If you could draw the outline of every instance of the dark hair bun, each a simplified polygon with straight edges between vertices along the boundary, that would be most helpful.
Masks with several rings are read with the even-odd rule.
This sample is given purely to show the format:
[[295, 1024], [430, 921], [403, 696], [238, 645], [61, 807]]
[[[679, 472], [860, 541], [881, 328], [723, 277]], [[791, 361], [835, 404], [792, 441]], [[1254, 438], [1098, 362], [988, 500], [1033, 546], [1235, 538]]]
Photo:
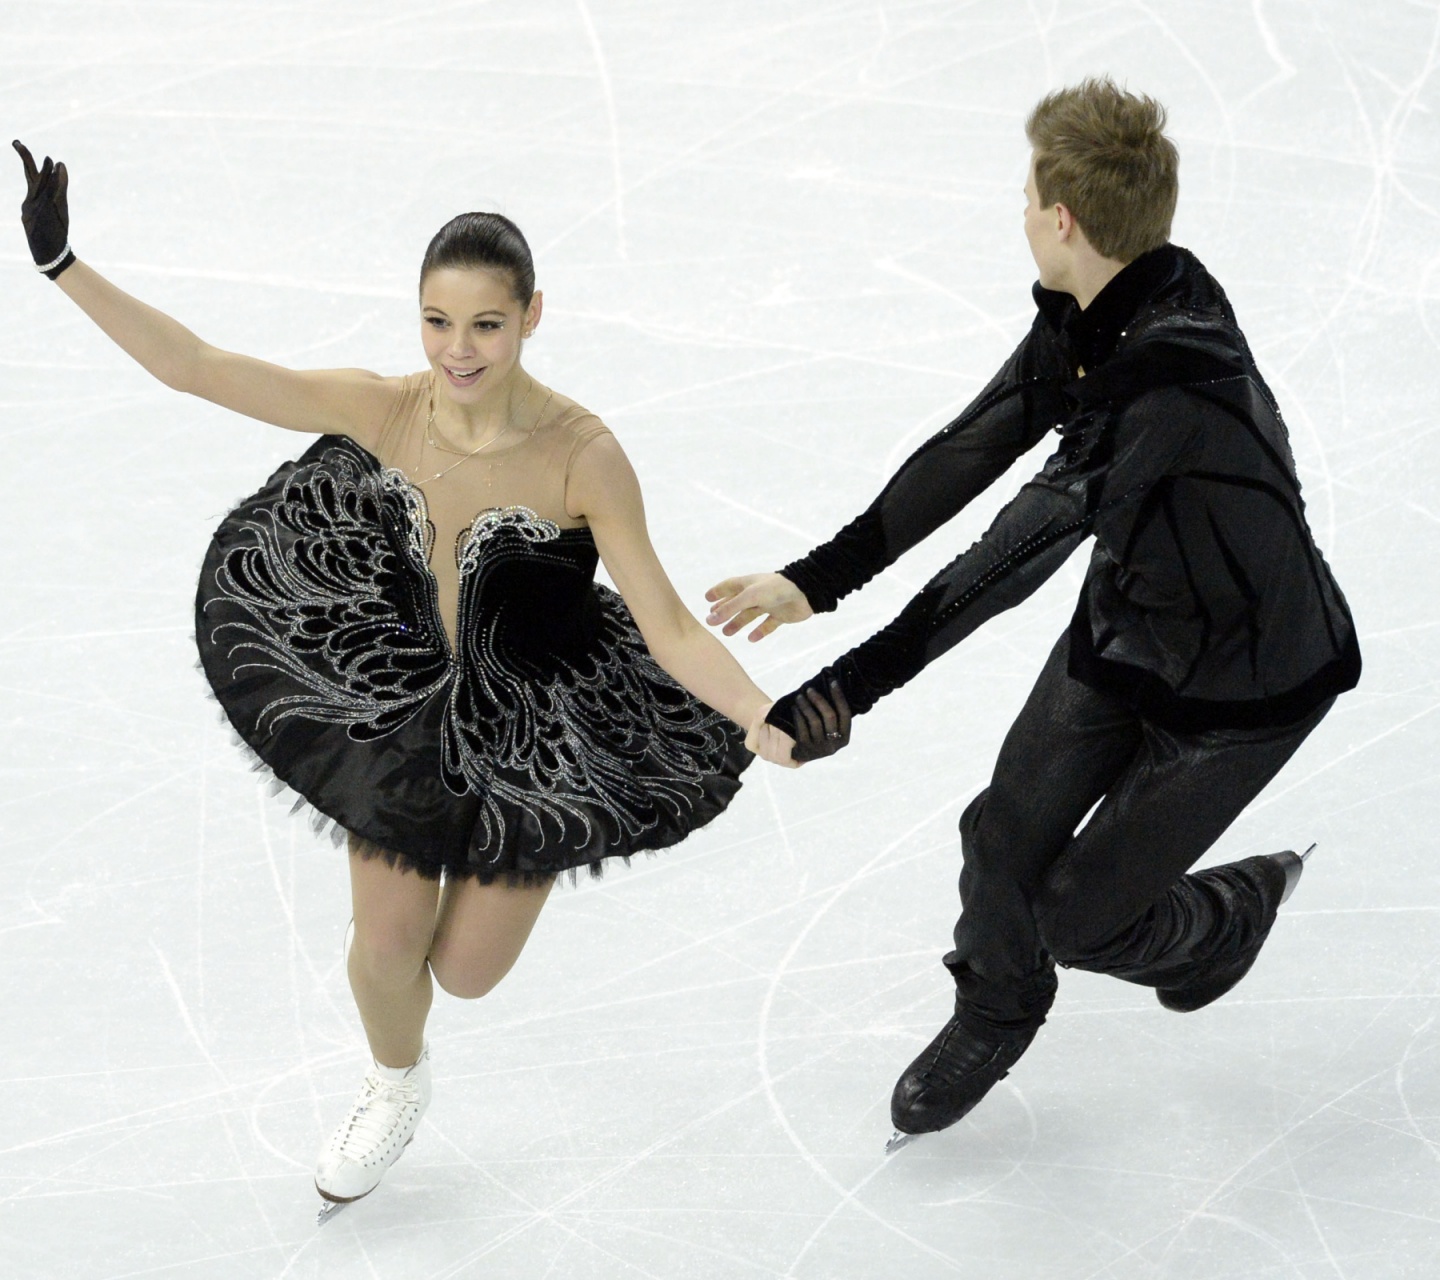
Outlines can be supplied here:
[[534, 293], [534, 264], [529, 245], [517, 225], [503, 215], [485, 212], [467, 212], [454, 217], [441, 228], [431, 240], [423, 258], [420, 275], [421, 286], [432, 269], [447, 268], [503, 270], [510, 275], [512, 295], [523, 307], [528, 305]]

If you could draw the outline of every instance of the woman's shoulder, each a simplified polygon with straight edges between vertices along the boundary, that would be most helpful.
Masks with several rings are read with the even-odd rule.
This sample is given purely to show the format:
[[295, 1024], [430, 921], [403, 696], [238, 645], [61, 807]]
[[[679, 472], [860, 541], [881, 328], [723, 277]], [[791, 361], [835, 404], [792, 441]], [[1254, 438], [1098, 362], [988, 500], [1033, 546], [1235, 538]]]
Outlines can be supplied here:
[[428, 372], [398, 375], [366, 374], [370, 399], [383, 409], [381, 428], [390, 426], [402, 413], [403, 409], [413, 409], [416, 404], [425, 399], [429, 383]]
[[551, 391], [550, 396], [550, 406], [546, 415], [548, 428], [572, 444], [585, 443], [602, 434], [611, 434], [610, 430], [598, 415], [559, 391]]
[[360, 422], [348, 433], [377, 457], [388, 459], [396, 438], [401, 435], [427, 397], [431, 374], [426, 371], [401, 375], [367, 374], [376, 413], [364, 415], [368, 421]]
[[564, 467], [567, 477], [578, 457], [593, 443], [599, 440], [613, 440], [613, 433], [598, 415], [556, 390], [550, 394], [550, 403], [545, 415], [545, 430], [551, 441], [553, 456], [564, 459]]
[[398, 404], [404, 402], [416, 403], [427, 397], [432, 381], [433, 373], [428, 369], [401, 375], [377, 375]]

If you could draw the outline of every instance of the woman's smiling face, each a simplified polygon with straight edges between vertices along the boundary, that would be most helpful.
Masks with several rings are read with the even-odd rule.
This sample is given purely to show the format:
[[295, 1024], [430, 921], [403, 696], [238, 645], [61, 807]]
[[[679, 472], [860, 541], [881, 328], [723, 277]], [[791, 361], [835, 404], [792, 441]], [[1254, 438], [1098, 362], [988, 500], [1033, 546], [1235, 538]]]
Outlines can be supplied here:
[[421, 337], [428, 361], [436, 374], [436, 385], [446, 388], [450, 398], [458, 404], [480, 404], [493, 390], [504, 385], [518, 364], [523, 342], [539, 320], [541, 299], [538, 290], [527, 307], [515, 299], [508, 271], [446, 267], [429, 271], [421, 285]]

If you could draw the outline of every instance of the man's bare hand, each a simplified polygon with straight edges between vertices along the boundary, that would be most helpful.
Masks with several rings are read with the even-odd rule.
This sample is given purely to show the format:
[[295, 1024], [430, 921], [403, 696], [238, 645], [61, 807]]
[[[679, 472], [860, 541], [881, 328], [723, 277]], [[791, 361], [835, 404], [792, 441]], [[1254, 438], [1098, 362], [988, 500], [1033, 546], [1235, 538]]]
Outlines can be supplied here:
[[762, 573], [729, 578], [707, 590], [706, 597], [712, 607], [705, 621], [712, 626], [722, 626], [723, 635], [731, 636], [763, 615], [763, 620], [747, 637], [753, 643], [774, 631], [783, 623], [798, 623], [814, 615], [803, 592], [780, 573]]

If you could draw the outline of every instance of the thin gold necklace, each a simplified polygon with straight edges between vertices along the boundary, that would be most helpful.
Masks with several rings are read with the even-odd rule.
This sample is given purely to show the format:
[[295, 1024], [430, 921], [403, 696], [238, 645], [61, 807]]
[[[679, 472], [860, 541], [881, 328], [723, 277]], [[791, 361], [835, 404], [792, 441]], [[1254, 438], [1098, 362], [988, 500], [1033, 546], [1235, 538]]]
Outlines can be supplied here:
[[[435, 434], [434, 384], [436, 379], [432, 373], [430, 388], [430, 398], [429, 411], [426, 426], [426, 440], [436, 451], [471, 456], [490, 446], [505, 431], [503, 426], [494, 435], [475, 449], [467, 452], [440, 441]], [[511, 417], [518, 419], [534, 393], [537, 383], [531, 377], [527, 393]]]
[[[416, 477], [412, 482], [418, 485], [431, 482], [442, 477], [466, 461], [476, 456], [491, 445], [504, 434], [504, 426], [491, 437], [471, 451], [463, 453], [457, 460], [433, 475], [426, 477]], [[425, 432], [425, 441], [438, 452], [460, 453], [455, 448], [438, 444], [434, 435], [435, 412], [434, 393], [435, 378], [432, 373], [429, 391], [429, 406]], [[553, 396], [552, 390], [524, 438], [528, 440], [538, 425]], [[530, 389], [520, 406], [523, 411], [537, 385], [532, 377]]]

